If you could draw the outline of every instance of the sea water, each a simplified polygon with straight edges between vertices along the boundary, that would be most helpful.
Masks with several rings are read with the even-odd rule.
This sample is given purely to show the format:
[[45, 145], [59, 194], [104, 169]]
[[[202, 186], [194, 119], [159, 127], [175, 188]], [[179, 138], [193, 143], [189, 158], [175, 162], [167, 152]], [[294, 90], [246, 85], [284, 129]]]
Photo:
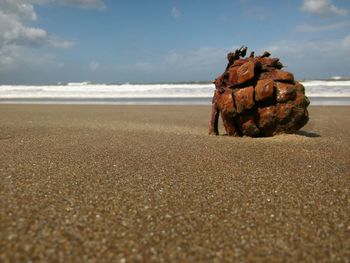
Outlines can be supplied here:
[[[0, 103], [24, 103], [57, 104], [118, 104], [163, 105], [173, 104], [174, 105], [207, 105], [211, 103], [211, 99], [215, 89], [214, 84], [208, 82], [198, 83], [172, 83], [138, 84], [93, 84], [86, 81], [81, 83], [72, 83], [52, 85], [0, 85]], [[300, 82], [305, 86], [306, 94], [309, 98], [312, 105], [350, 105], [350, 80], [310, 80]]]

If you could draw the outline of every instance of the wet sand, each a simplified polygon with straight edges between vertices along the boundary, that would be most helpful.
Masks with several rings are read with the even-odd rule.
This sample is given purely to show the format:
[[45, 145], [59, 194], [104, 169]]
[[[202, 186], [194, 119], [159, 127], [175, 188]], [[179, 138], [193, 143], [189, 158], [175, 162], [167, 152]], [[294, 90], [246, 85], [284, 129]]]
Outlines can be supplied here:
[[255, 139], [207, 135], [210, 106], [136, 106], [0, 105], [0, 262], [251, 262], [348, 262], [350, 254], [350, 107], [310, 107], [310, 122], [297, 134]]

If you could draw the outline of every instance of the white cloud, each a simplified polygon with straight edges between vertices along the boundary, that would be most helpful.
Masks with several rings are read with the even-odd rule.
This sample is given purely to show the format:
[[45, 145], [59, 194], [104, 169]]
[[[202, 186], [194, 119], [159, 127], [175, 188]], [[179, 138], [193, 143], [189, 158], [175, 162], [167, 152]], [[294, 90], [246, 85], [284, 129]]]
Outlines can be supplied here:
[[246, 7], [244, 12], [243, 14], [248, 17], [254, 19], [262, 21], [266, 20], [269, 16], [269, 12], [264, 9], [263, 7], [255, 5], [251, 5], [247, 7]]
[[15, 45], [10, 45], [6, 46], [0, 47], [0, 70], [7, 69], [11, 69], [13, 66], [15, 61], [18, 57], [21, 51], [21, 48]]
[[178, 18], [182, 15], [180, 11], [175, 7], [172, 8], [170, 13], [172, 17], [177, 18]]
[[71, 47], [76, 43], [51, 34], [42, 28], [32, 26], [37, 20], [37, 14], [34, 7], [37, 4], [59, 4], [73, 6], [86, 9], [104, 9], [105, 7], [103, 0], [0, 0], [0, 69], [7, 69], [19, 63], [18, 60], [24, 61], [24, 54], [28, 55], [27, 49], [35, 47], [46, 46], [57, 48], [67, 48]]
[[342, 46], [347, 49], [350, 49], [350, 35], [349, 35], [345, 37], [342, 42]]
[[234, 48], [200, 47], [196, 49], [185, 51], [175, 51], [177, 50], [170, 51], [162, 56], [157, 62], [154, 62], [154, 69], [157, 73], [157, 77], [166, 79], [183, 81], [186, 80], [211, 80], [224, 71], [227, 62], [226, 57], [228, 52]]
[[120, 72], [121, 75], [128, 75], [129, 78], [131, 71], [134, 81], [159, 81], [175, 81], [212, 80], [219, 74], [223, 72], [226, 66], [226, 54], [234, 48], [201, 47], [196, 49], [185, 51], [178, 51], [174, 50], [161, 54], [158, 53], [153, 55], [151, 59], [147, 61], [137, 61], [133, 63], [117, 67], [116, 70]]
[[[95, 9], [102, 10], [106, 8], [106, 6], [103, 0], [19, 0], [15, 0], [13, 1], [21, 2], [27, 4], [41, 4], [39, 5], [46, 4], [55, 4], [69, 6], [81, 8], [86, 9]], [[8, 1], [10, 0], [6, 0], [4, 1]]]
[[102, 10], [106, 8], [106, 6], [103, 0], [51, 0], [51, 2], [69, 6], [74, 6], [85, 9], [95, 9]]
[[100, 65], [99, 63], [95, 61], [91, 61], [89, 65], [89, 69], [92, 71], [95, 71], [99, 69]]
[[347, 58], [350, 58], [350, 34], [344, 38], [328, 40], [318, 40], [296, 41], [280, 41], [266, 47], [269, 51], [284, 55], [284, 54], [291, 55], [299, 54], [297, 58], [307, 58], [315, 54], [323, 58], [335, 59], [336, 56], [343, 56], [348, 55]]
[[304, 0], [302, 5], [301, 10], [312, 13], [317, 15], [326, 16], [332, 15], [343, 16], [347, 16], [349, 12], [347, 9], [339, 8], [332, 4], [332, 0]]
[[1, 13], [6, 14], [17, 14], [19, 19], [23, 21], [24, 20], [28, 20], [35, 21], [37, 20], [37, 16], [34, 10], [34, 8], [32, 4], [28, 1], [22, 0], [23, 1], [13, 0], [1, 0], [0, 5], [0, 7]]
[[155, 68], [154, 64], [153, 64], [149, 62], [146, 62], [140, 61], [136, 63], [133, 66], [134, 69], [146, 72], [149, 72], [155, 69]]
[[181, 67], [181, 68], [203, 69], [207, 67], [221, 62], [226, 59], [226, 54], [231, 49], [222, 48], [200, 47], [198, 49], [186, 52], [180, 52], [172, 51], [168, 53], [165, 57], [165, 62], [174, 66]]
[[265, 49], [271, 52], [272, 56], [280, 58], [282, 63], [287, 66], [287, 70], [294, 72], [297, 78], [304, 77], [326, 77], [338, 75], [349, 76], [350, 68], [349, 69], [350, 45], [350, 34], [345, 37], [340, 39], [320, 40], [294, 41], [282, 41], [276, 42], [266, 47]]
[[341, 23], [336, 23], [325, 25], [319, 25], [315, 26], [315, 25], [304, 24], [296, 26], [295, 31], [298, 32], [321, 32], [325, 31], [334, 30], [347, 27], [350, 27], [350, 22], [339, 22]]

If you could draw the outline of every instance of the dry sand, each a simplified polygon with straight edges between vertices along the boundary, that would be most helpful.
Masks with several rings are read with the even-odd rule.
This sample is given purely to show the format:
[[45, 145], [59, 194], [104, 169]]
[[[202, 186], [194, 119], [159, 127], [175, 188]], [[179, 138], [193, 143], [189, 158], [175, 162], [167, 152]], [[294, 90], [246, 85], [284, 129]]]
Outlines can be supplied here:
[[299, 134], [257, 139], [207, 135], [210, 106], [108, 106], [0, 105], [0, 262], [221, 262], [225, 261], [260, 262], [350, 262], [350, 107], [310, 107], [310, 122]]

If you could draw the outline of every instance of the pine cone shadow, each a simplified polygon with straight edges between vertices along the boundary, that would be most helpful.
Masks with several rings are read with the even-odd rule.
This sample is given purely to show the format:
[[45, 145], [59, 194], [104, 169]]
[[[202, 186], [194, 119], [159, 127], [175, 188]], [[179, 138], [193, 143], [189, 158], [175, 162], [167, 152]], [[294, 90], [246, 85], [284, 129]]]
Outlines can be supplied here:
[[316, 133], [302, 130], [300, 130], [296, 132], [296, 135], [307, 137], [312, 138], [320, 137], [322, 136]]

